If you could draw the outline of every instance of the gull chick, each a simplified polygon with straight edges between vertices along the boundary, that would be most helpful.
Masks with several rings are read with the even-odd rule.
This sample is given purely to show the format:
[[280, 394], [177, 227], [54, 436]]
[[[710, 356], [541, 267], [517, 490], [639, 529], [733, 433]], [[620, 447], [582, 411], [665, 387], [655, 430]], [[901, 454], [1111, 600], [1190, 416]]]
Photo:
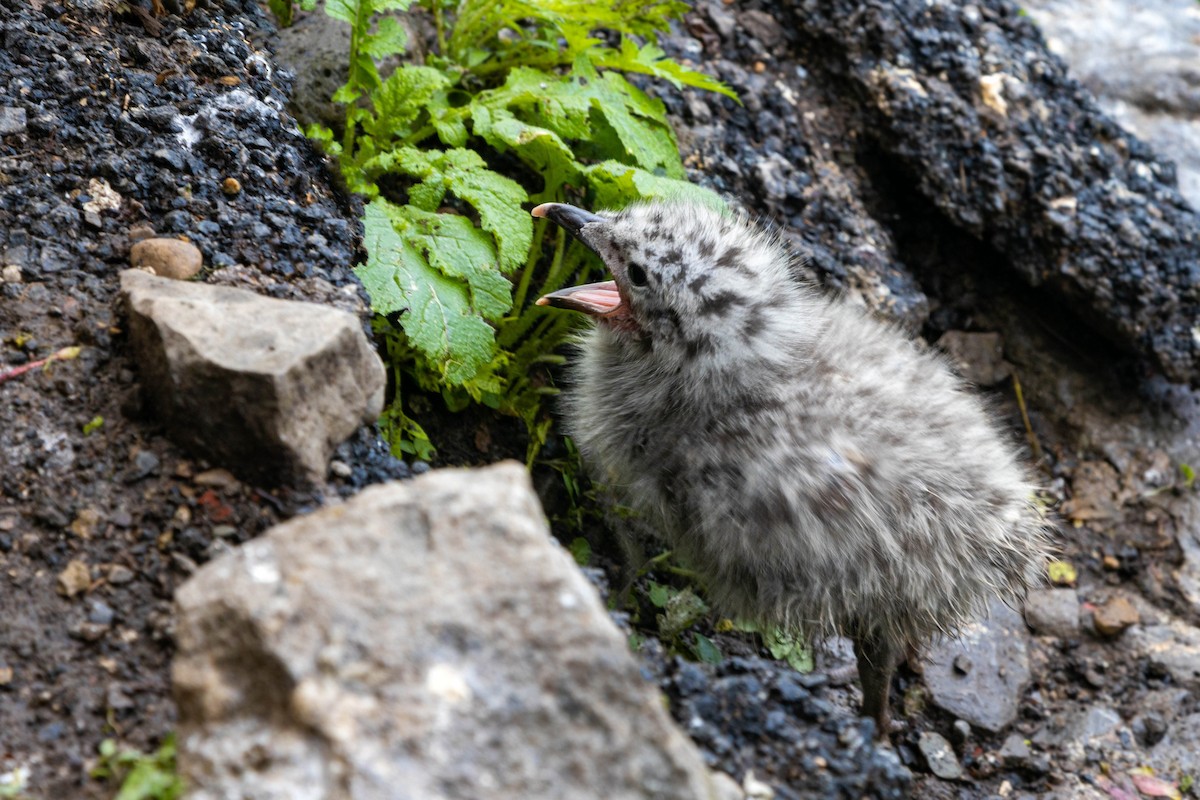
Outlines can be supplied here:
[[981, 613], [993, 596], [1014, 604], [1043, 576], [1048, 547], [1044, 524], [1031, 503], [1033, 491], [1019, 460], [978, 399], [939, 357], [919, 348], [897, 329], [799, 280], [779, 243], [746, 221], [689, 203], [649, 204], [595, 214], [566, 204], [548, 203], [531, 212], [559, 224], [600, 256], [614, 280], [555, 291], [537, 302], [587, 313], [598, 323], [584, 334], [566, 403], [567, 428], [597, 478], [612, 485], [703, 579], [713, 604], [728, 616], [802, 632], [812, 639], [841, 633], [854, 641], [867, 716], [876, 719], [878, 736], [889, 731], [889, 687], [897, 660], [939, 632], [952, 632]]

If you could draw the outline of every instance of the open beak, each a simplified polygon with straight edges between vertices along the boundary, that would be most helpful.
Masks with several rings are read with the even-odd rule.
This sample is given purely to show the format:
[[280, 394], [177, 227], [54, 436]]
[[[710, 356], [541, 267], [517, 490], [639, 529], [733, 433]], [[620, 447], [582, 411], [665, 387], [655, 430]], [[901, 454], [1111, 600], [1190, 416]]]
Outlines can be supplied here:
[[622, 300], [615, 281], [606, 281], [566, 288], [543, 296], [536, 301], [536, 305], [546, 305], [578, 311], [600, 317], [609, 315], [621, 307]]

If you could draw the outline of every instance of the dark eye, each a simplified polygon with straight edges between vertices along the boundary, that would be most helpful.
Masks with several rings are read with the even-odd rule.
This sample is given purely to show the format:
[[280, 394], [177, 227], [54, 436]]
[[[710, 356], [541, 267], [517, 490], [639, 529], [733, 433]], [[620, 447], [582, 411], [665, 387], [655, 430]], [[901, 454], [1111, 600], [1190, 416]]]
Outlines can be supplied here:
[[630, 264], [627, 269], [627, 276], [630, 283], [634, 286], [639, 287], [643, 287], [647, 285], [647, 276], [644, 268], [637, 264]]

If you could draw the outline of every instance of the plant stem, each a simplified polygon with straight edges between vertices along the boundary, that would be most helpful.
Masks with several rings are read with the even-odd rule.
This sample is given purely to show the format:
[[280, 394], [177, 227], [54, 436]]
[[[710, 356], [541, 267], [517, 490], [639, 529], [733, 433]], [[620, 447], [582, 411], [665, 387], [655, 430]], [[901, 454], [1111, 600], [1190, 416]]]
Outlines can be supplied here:
[[436, 35], [439, 55], [445, 55], [446, 51], [445, 25], [444, 22], [444, 11], [442, 7], [442, 0], [434, 0], [431, 4], [433, 8], [436, 28]]
[[542, 244], [548, 222], [544, 217], [536, 222], [533, 238], [534, 244], [531, 248], [527, 261], [522, 273], [514, 299], [513, 307], [519, 315], [524, 308], [526, 298], [533, 273], [542, 251]]
[[47, 366], [54, 361], [75, 359], [79, 355], [81, 347], [64, 347], [48, 357], [5, 370], [0, 370], [0, 383], [19, 376], [25, 373], [43, 366]]

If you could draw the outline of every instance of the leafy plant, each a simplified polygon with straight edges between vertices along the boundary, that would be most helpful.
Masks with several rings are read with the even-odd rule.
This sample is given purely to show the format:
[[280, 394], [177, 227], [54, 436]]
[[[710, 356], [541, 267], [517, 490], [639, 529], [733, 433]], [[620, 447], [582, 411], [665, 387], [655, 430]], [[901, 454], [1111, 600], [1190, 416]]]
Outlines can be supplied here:
[[[476, 402], [523, 418], [530, 433], [529, 459], [537, 453], [548, 431], [541, 400], [553, 392], [543, 366], [562, 362], [552, 351], [570, 334], [574, 319], [533, 305], [537, 296], [598, 271], [597, 261], [561, 231], [529, 216], [529, 203], [573, 201], [589, 207], [620, 207], [638, 199], [687, 196], [722, 208], [716, 195], [688, 184], [664, 106], [625, 78], [629, 72], [734, 96], [723, 84], [670, 60], [652, 40], [688, 7], [678, 0], [621, 0], [607, 4], [565, 0], [424, 0], [416, 5], [432, 16], [437, 33], [436, 50], [423, 64], [403, 64], [383, 79], [377, 64], [404, 51], [407, 36], [394, 14], [409, 9], [414, 0], [326, 0], [326, 13], [352, 26], [349, 78], [332, 99], [346, 105], [345, 123], [340, 135], [316, 125], [309, 130], [338, 160], [349, 187], [367, 198], [363, 229], [368, 260], [357, 271], [381, 320], [375, 328], [389, 339], [388, 355], [419, 388], [442, 396], [452, 411]], [[394, 448], [423, 459], [433, 445], [397, 399], [383, 418]]]
[[176, 763], [176, 748], [174, 734], [169, 734], [156, 752], [148, 754], [132, 749], [119, 750], [116, 742], [109, 738], [100, 744], [100, 761], [91, 773], [94, 778], [121, 780], [121, 787], [113, 800], [175, 800], [183, 795], [184, 785], [177, 772]]

